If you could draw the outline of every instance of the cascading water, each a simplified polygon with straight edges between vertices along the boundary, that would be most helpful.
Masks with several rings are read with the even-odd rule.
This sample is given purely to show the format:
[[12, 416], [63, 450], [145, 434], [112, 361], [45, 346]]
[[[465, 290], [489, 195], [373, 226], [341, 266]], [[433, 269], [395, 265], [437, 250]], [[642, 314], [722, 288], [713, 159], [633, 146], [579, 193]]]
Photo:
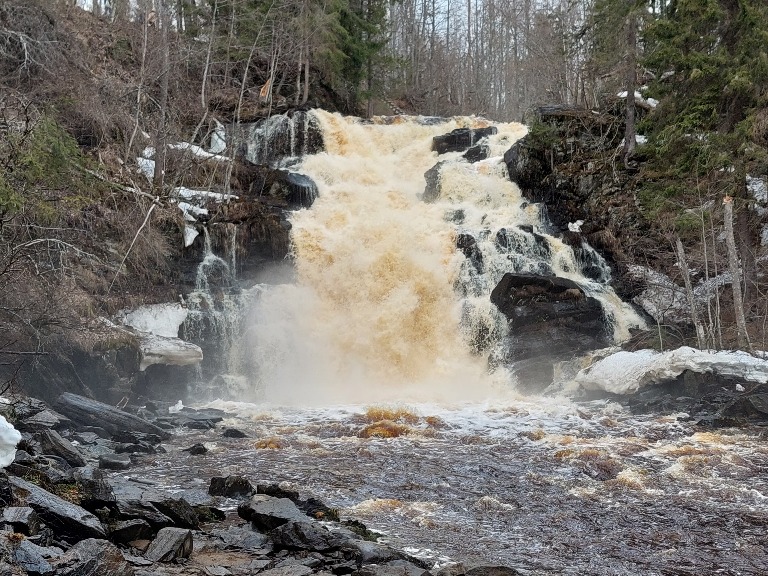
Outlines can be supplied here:
[[[505, 271], [555, 273], [578, 281], [589, 295], [599, 298], [608, 310], [617, 337], [626, 336], [629, 324], [640, 321], [605, 285], [585, 278], [570, 247], [544, 233], [538, 206], [524, 202], [517, 187], [509, 181], [501, 156], [526, 130], [520, 124], [502, 124], [489, 140], [490, 158], [471, 165], [452, 152], [440, 166], [438, 199], [430, 204], [423, 201], [424, 173], [435, 164], [436, 154], [431, 151], [432, 138], [460, 127], [485, 128], [487, 121], [475, 118], [458, 118], [440, 122], [401, 118], [394, 122], [364, 121], [318, 111], [313, 116], [321, 127], [326, 151], [303, 158], [301, 169], [316, 181], [320, 194], [311, 209], [293, 213], [292, 243], [299, 282], [266, 290], [254, 310], [248, 337], [257, 387], [269, 401], [288, 403], [395, 400], [475, 399], [487, 397], [505, 378], [503, 374], [489, 375], [486, 358], [471, 352], [484, 352], [503, 336], [506, 324], [487, 297]], [[456, 249], [464, 237], [474, 247], [470, 252]]]

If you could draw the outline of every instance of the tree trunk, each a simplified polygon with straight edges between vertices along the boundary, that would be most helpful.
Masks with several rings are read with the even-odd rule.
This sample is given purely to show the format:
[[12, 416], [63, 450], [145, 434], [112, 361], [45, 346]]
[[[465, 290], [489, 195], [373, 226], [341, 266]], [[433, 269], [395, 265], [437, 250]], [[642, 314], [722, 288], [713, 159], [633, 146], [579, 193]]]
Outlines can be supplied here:
[[733, 205], [731, 196], [726, 196], [723, 201], [724, 209], [724, 219], [729, 268], [732, 280], [732, 287], [734, 306], [734, 310], [737, 328], [737, 343], [740, 349], [747, 349], [751, 348], [746, 326], [741, 285], [741, 277], [733, 227]]
[[167, 8], [163, 0], [157, 0], [161, 30], [161, 47], [163, 62], [161, 74], [161, 91], [159, 104], [160, 108], [160, 117], [155, 139], [155, 168], [153, 178], [153, 184], [156, 195], [161, 194], [164, 186], [165, 164], [167, 141], [167, 116], [170, 62], [169, 31], [170, 25]]
[[[627, 46], [626, 69], [626, 88], [627, 92], [626, 101], [625, 131], [623, 155], [624, 166], [627, 167], [630, 160], [634, 152], [636, 139], [635, 112], [635, 89], [637, 82], [636, 76], [637, 44], [636, 32], [637, 24], [637, 16], [632, 6], [627, 19]], [[634, 4], [634, 0], [627, 0], [630, 4]]]
[[697, 345], [699, 349], [706, 349], [706, 338], [704, 329], [699, 319], [696, 302], [694, 296], [691, 280], [683, 245], [679, 237], [676, 240], [676, 250], [678, 258], [678, 263], [682, 275], [691, 312], [691, 317], [696, 331], [697, 339]]

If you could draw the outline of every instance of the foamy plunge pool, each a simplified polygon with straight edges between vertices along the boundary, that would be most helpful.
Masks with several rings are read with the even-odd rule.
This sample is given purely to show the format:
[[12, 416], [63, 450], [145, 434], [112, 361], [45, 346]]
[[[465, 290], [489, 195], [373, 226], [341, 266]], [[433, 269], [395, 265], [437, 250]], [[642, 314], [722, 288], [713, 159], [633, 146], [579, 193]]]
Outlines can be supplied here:
[[[207, 406], [224, 409], [232, 415], [212, 431], [180, 431], [164, 454], [149, 456], [129, 474], [179, 491], [206, 487], [212, 475], [242, 474], [259, 483], [283, 483], [339, 509], [342, 518], [354, 518], [383, 533], [389, 543], [443, 563], [451, 559], [502, 563], [535, 574], [697, 574], [765, 574], [768, 564], [768, 445], [756, 429], [705, 431], [672, 417], [637, 417], [610, 403], [575, 404], [550, 398], [445, 407], [423, 404], [296, 409], [217, 401]], [[181, 449], [202, 441], [210, 452], [193, 457]], [[221, 431], [234, 426], [250, 435], [242, 439], [223, 438]]]

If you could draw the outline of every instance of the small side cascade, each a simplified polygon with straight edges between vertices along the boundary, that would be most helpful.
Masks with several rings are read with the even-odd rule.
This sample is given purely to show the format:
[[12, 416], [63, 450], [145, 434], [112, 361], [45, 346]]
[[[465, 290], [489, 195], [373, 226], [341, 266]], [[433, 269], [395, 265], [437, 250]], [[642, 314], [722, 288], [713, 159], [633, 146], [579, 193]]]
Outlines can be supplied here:
[[196, 292], [210, 293], [211, 280], [218, 284], [227, 283], [232, 279], [232, 270], [226, 260], [218, 256], [213, 252], [210, 234], [208, 227], [204, 225], [203, 229], [204, 239], [204, 251], [203, 258], [197, 268], [195, 287]]
[[244, 127], [245, 158], [254, 164], [275, 167], [282, 167], [295, 163], [296, 158], [317, 152], [323, 148], [323, 137], [312, 114], [301, 111], [297, 111], [290, 115], [274, 115]]

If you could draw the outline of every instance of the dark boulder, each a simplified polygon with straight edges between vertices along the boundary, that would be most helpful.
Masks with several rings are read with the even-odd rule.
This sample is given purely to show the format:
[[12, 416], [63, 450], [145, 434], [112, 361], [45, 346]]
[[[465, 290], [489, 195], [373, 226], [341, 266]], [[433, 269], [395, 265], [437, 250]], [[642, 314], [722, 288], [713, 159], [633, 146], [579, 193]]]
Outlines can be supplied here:
[[86, 466], [73, 472], [73, 476], [78, 488], [80, 495], [80, 502], [83, 507], [92, 512], [103, 507], [113, 507], [116, 501], [116, 499], [111, 486], [100, 469], [90, 466]]
[[24, 569], [27, 574], [45, 576], [54, 573], [54, 569], [49, 560], [57, 557], [61, 555], [61, 551], [57, 549], [53, 549], [39, 546], [30, 541], [25, 539], [20, 542], [13, 552], [13, 557], [15, 564]]
[[235, 475], [231, 475], [226, 477], [212, 477], [210, 483], [208, 492], [212, 495], [217, 496], [223, 496], [233, 498], [252, 495], [255, 491], [255, 489], [247, 478]]
[[68, 551], [61, 559], [56, 562], [57, 568], [56, 576], [134, 576], [135, 572], [133, 567], [127, 562], [118, 548], [106, 540], [92, 538], [80, 541]]
[[154, 532], [147, 521], [140, 519], [127, 520], [119, 521], [110, 527], [109, 534], [111, 540], [116, 543], [121, 544], [125, 544], [137, 540], [142, 540], [151, 538]]
[[483, 273], [483, 256], [476, 239], [472, 234], [465, 232], [457, 233], [456, 242], [457, 247], [471, 263], [478, 273]]
[[507, 318], [510, 327], [503, 362], [510, 365], [524, 391], [538, 391], [552, 382], [554, 363], [587, 351], [604, 347], [611, 343], [611, 335], [603, 309], [599, 301], [586, 295], [579, 285], [569, 279], [558, 277], [507, 273], [491, 293], [491, 300]]
[[229, 438], [244, 438], [248, 437], [247, 434], [237, 429], [231, 428], [225, 429], [222, 434], [222, 437]]
[[70, 503], [31, 483], [16, 477], [9, 478], [15, 500], [21, 505], [32, 507], [40, 517], [58, 536], [67, 541], [73, 542], [92, 537], [104, 538], [106, 534], [98, 518], [80, 506]]
[[238, 506], [238, 512], [239, 516], [252, 524], [255, 529], [262, 531], [272, 530], [290, 521], [307, 521], [307, 516], [298, 508], [294, 502], [286, 498], [278, 498], [261, 494], [257, 494], [247, 501]]
[[69, 463], [72, 467], [80, 467], [85, 466], [85, 461], [82, 455], [76, 447], [54, 430], [44, 430], [35, 435], [43, 454], [60, 456]]
[[476, 129], [468, 128], [458, 128], [447, 134], [433, 137], [432, 150], [440, 154], [451, 152], [461, 152], [475, 145], [478, 141], [487, 136], [496, 134], [499, 130], [494, 126]]
[[304, 550], [322, 552], [326, 552], [339, 547], [340, 541], [328, 529], [315, 522], [311, 522], [308, 518], [302, 521], [290, 521], [270, 531], [268, 535], [277, 549]]
[[423, 201], [429, 203], [435, 202], [441, 196], [441, 170], [445, 162], [438, 162], [424, 174], [426, 185], [422, 198]]
[[490, 154], [490, 147], [486, 144], [478, 144], [470, 148], [463, 154], [463, 158], [467, 160], [470, 163], [475, 163], [484, 160], [488, 158]]
[[98, 464], [100, 469], [117, 470], [125, 470], [131, 467], [131, 460], [129, 455], [125, 454], [104, 454], [99, 457]]
[[162, 514], [170, 518], [174, 526], [184, 528], [195, 529], [199, 528], [199, 519], [193, 507], [185, 500], [181, 498], [173, 498], [168, 496], [158, 495], [148, 495], [144, 497], [144, 501], [151, 504]]
[[146, 558], [154, 562], [170, 562], [179, 558], [188, 558], [192, 552], [193, 546], [193, 538], [192, 533], [189, 529], [175, 528], [164, 528], [158, 532], [157, 536], [150, 545], [145, 554]]

